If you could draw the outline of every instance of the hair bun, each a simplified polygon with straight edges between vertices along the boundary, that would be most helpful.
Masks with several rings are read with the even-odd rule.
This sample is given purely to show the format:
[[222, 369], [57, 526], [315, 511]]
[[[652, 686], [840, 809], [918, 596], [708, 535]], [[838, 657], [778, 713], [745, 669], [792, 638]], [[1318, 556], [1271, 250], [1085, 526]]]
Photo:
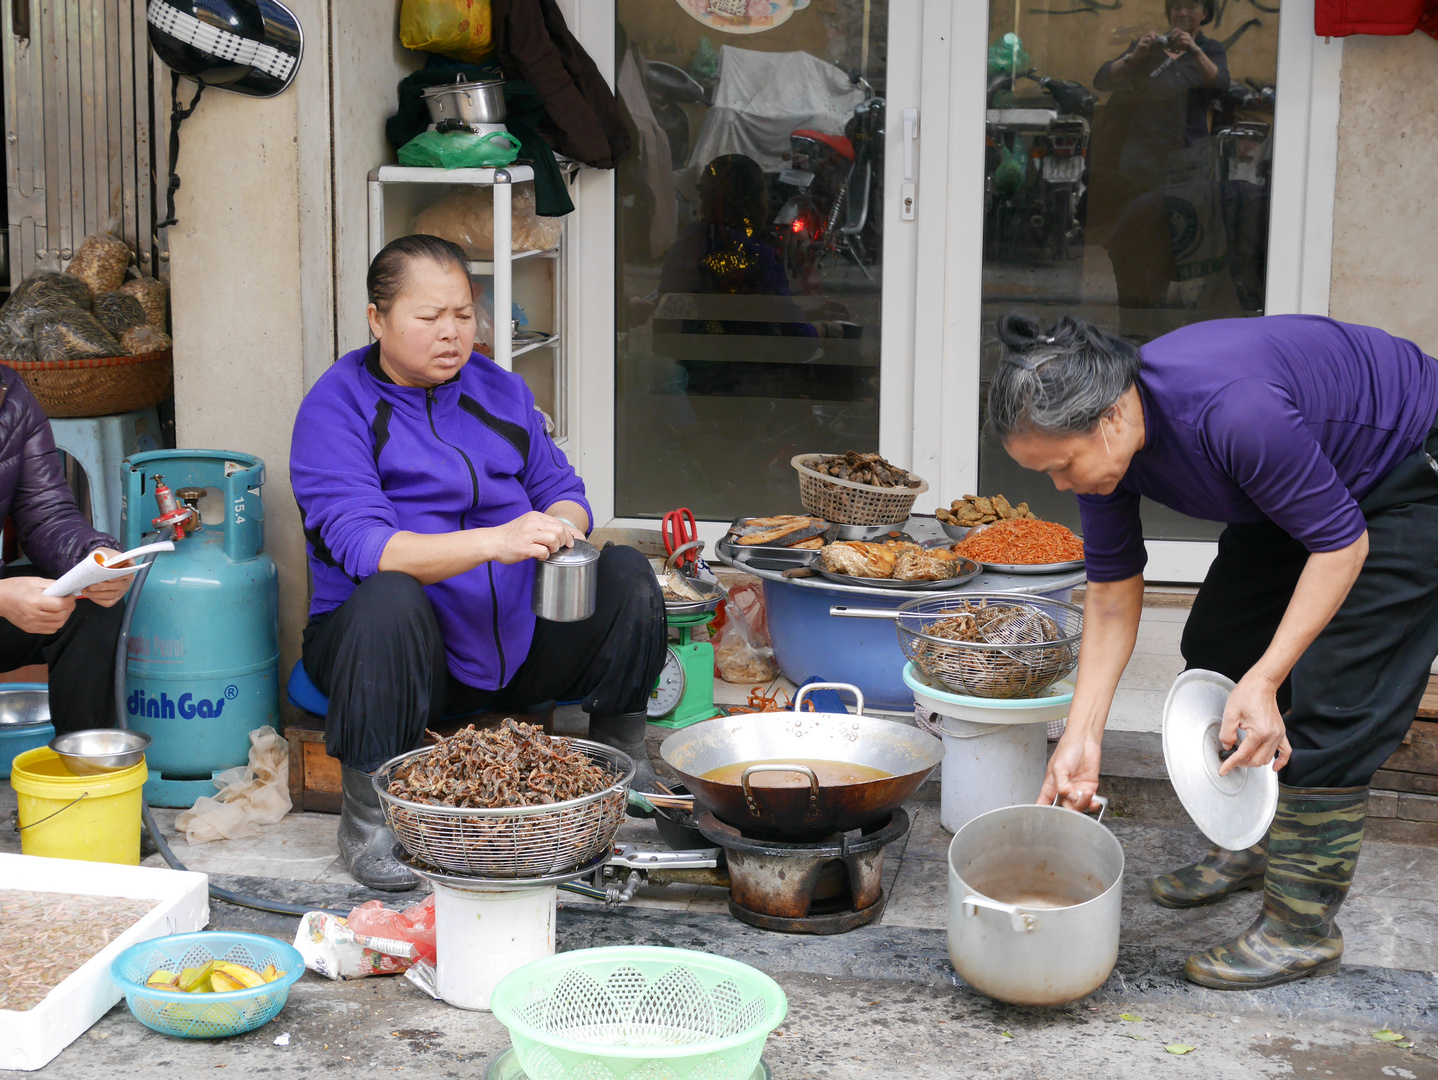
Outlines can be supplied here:
[[1000, 316], [997, 322], [997, 336], [1010, 350], [1021, 351], [1041, 342], [1051, 341], [1040, 322], [1022, 310], [1014, 309]]

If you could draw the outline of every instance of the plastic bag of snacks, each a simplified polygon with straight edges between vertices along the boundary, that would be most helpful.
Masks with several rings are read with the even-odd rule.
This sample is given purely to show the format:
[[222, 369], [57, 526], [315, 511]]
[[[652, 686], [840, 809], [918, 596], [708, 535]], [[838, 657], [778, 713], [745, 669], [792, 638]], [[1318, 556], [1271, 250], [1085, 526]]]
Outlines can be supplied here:
[[[439, 236], [458, 244], [473, 259], [490, 259], [493, 255], [493, 194], [489, 187], [467, 187], [456, 189], [416, 215], [411, 231]], [[513, 251], [547, 250], [557, 246], [562, 236], [561, 219], [537, 216], [533, 182], [527, 181], [513, 185], [511, 213]]]
[[144, 307], [149, 324], [163, 331], [166, 324], [166, 308], [168, 296], [168, 287], [163, 281], [150, 277], [141, 276], [123, 283], [117, 291], [135, 297]]
[[468, 63], [478, 63], [493, 52], [492, 16], [490, 0], [404, 0], [400, 14], [400, 40], [406, 48], [441, 54]]
[[98, 321], [112, 334], [118, 337], [133, 328], [147, 323], [147, 315], [144, 306], [135, 296], [119, 291], [96, 295], [92, 308], [92, 312]]
[[124, 282], [126, 271], [131, 261], [132, 252], [125, 242], [109, 234], [98, 234], [86, 238], [67, 267], [65, 273], [82, 280], [89, 285], [93, 293], [99, 294], [118, 290]]
[[767, 634], [767, 620], [762, 585], [756, 581], [746, 581], [731, 588], [727, 600], [720, 606], [724, 617], [710, 633], [715, 649], [715, 667], [717, 676], [727, 682], [743, 684], [767, 683], [780, 673]]
[[389, 911], [378, 901], [371, 901], [353, 910], [346, 919], [323, 912], [310, 912], [301, 918], [294, 942], [308, 969], [332, 980], [349, 980], [375, 975], [400, 974], [421, 960], [432, 964], [435, 959], [434, 899], [432, 894], [422, 902], [400, 912]]

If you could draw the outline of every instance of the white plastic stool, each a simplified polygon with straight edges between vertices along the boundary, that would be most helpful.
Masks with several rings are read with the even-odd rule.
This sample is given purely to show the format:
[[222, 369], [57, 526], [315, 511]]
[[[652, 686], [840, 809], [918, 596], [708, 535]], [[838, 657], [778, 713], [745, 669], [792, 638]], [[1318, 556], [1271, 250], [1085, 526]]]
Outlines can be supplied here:
[[121, 488], [119, 470], [124, 459], [133, 453], [162, 449], [160, 422], [157, 411], [154, 407], [127, 413], [88, 418], [50, 419], [55, 445], [74, 459], [85, 473], [89, 486], [93, 527], [100, 531], [117, 537], [121, 522]]

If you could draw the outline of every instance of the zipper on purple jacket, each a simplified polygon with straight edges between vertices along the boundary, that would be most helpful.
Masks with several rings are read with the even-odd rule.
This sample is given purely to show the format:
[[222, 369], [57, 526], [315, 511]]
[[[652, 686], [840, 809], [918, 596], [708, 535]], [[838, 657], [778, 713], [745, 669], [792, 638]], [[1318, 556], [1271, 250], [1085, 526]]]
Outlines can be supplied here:
[[[432, 386], [426, 390], [426, 413], [431, 431], [437, 441], [456, 451], [465, 463], [470, 475], [472, 487], [472, 500], [470, 510], [477, 509], [479, 495], [476, 471], [471, 460], [462, 448], [445, 440], [439, 435], [434, 421], [432, 408], [436, 398], [435, 390]], [[492, 623], [492, 635], [500, 666], [499, 688], [504, 688], [506, 680], [506, 662], [499, 632], [499, 618], [492, 563], [486, 567], [491, 591]], [[460, 512], [460, 528], [464, 529], [464, 512]]]

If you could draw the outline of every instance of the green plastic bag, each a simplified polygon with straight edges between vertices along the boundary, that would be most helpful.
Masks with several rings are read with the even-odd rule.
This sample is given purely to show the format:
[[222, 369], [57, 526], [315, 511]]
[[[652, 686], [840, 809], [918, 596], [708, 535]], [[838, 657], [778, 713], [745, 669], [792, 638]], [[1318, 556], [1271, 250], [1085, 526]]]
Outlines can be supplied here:
[[720, 53], [707, 36], [701, 34], [699, 44], [691, 61], [690, 72], [700, 80], [714, 77], [717, 73], [720, 59]]
[[1011, 32], [1005, 34], [1001, 40], [991, 45], [988, 51], [988, 70], [991, 75], [1001, 74], [1018, 75], [1030, 69], [1030, 58], [1023, 46], [1021, 39], [1015, 34]]
[[1029, 155], [1022, 139], [1016, 139], [1013, 147], [1000, 147], [1001, 160], [993, 175], [993, 190], [996, 196], [1002, 199], [1007, 199], [1013, 196], [1023, 184], [1026, 176]]
[[507, 132], [491, 132], [482, 136], [466, 131], [441, 133], [425, 130], [398, 150], [399, 163], [404, 166], [454, 169], [461, 168], [491, 168], [507, 166], [518, 157], [518, 141]]
[[400, 15], [400, 42], [407, 48], [441, 54], [468, 63], [479, 63], [494, 53], [491, 0], [403, 0]]

